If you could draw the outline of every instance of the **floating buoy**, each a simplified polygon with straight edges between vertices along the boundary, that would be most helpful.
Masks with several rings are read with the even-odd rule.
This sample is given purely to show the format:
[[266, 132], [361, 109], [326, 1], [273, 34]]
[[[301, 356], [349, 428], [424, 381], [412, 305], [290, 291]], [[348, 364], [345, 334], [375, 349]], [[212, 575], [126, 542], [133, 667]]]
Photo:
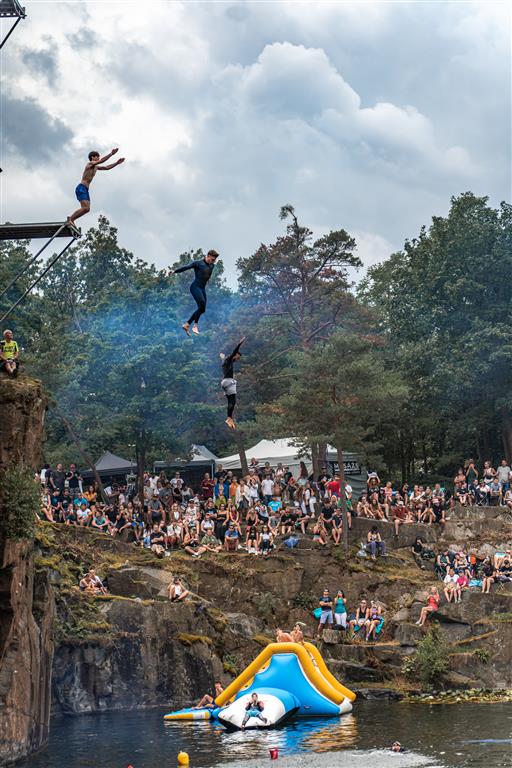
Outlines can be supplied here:
[[270, 757], [273, 760], [278, 759], [279, 753], [278, 754], [278, 749], [277, 747], [273, 747], [269, 749]]
[[180, 751], [177, 756], [178, 766], [189, 766], [189, 756], [186, 752]]

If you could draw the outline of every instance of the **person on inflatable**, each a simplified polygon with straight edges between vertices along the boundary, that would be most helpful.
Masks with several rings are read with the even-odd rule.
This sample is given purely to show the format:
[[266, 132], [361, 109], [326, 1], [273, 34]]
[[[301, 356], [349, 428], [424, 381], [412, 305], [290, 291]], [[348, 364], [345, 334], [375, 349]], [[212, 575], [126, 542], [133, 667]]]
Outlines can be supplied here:
[[171, 274], [177, 274], [193, 268], [195, 276], [190, 288], [190, 291], [197, 305], [197, 309], [193, 313], [187, 322], [182, 325], [183, 330], [190, 337], [190, 324], [193, 323], [192, 333], [199, 334], [198, 323], [199, 319], [206, 309], [207, 300], [206, 291], [206, 286], [210, 279], [217, 259], [219, 254], [211, 248], [203, 259], [197, 260], [174, 270]]
[[265, 724], [267, 724], [267, 720], [262, 714], [264, 707], [263, 701], [259, 701], [257, 693], [252, 693], [251, 698], [245, 708], [245, 714], [242, 723], [241, 728], [244, 729], [249, 719], [252, 717], [258, 718], [260, 720]]

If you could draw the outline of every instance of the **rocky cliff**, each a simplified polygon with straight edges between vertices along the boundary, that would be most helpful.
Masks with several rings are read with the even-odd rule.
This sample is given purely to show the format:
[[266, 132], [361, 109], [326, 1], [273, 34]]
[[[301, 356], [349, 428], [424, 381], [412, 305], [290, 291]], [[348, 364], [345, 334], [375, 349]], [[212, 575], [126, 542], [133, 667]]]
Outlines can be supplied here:
[[[46, 573], [34, 574], [33, 541], [25, 538], [7, 538], [5, 522], [17, 514], [17, 509], [8, 509], [0, 497], [0, 607], [0, 765], [9, 762], [43, 746], [48, 736], [50, 708], [50, 686], [53, 657], [53, 596]], [[5, 473], [14, 468], [34, 469], [39, 466], [43, 434], [45, 400], [39, 383], [21, 377], [14, 381], [0, 379], [0, 476], [5, 486]]]
[[[208, 556], [195, 561], [178, 551], [162, 561], [137, 548], [99, 534], [47, 524], [40, 525], [37, 569], [48, 574], [56, 592], [58, 607], [57, 640], [53, 676], [53, 701], [55, 712], [76, 713], [155, 705], [182, 706], [212, 689], [215, 679], [229, 680], [247, 664], [272, 637], [276, 626], [290, 627], [297, 619], [305, 622], [312, 634], [316, 626], [311, 613], [322, 587], [343, 588], [351, 606], [363, 595], [376, 598], [385, 606], [386, 628], [378, 643], [348, 642], [338, 633], [327, 633], [321, 650], [336, 676], [368, 694], [419, 689], [416, 683], [404, 679], [402, 664], [415, 650], [424, 633], [415, 624], [430, 584], [435, 583], [432, 571], [421, 571], [411, 558], [410, 545], [419, 532], [434, 545], [471, 542], [483, 554], [489, 546], [501, 546], [510, 541], [510, 516], [501, 510], [475, 510], [472, 516], [463, 510], [448, 523], [443, 537], [437, 528], [403, 526], [398, 541], [381, 525], [390, 547], [390, 557], [376, 562], [356, 557], [356, 546], [346, 560], [340, 550], [323, 549], [307, 539], [293, 553], [279, 552], [266, 560], [245, 554]], [[475, 592], [466, 592], [460, 605], [443, 605], [437, 617], [446, 640], [450, 666], [446, 684], [459, 688], [508, 689], [512, 687], [512, 648], [510, 638], [512, 618], [512, 590], [502, 586], [488, 596]], [[76, 586], [82, 569], [93, 565], [108, 581], [110, 595], [97, 599], [83, 597]], [[165, 596], [167, 585], [174, 574], [181, 575], [194, 595], [190, 603], [170, 604]], [[354, 524], [353, 541], [363, 538], [369, 522], [361, 519]]]

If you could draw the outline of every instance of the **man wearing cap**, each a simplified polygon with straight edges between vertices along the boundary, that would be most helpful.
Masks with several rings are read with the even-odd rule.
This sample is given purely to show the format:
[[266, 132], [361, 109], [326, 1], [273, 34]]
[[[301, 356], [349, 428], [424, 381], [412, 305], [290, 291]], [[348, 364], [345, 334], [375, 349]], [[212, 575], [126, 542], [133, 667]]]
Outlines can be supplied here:
[[0, 368], [4, 368], [9, 376], [14, 377], [17, 375], [19, 364], [19, 348], [17, 343], [13, 338], [13, 332], [7, 328], [3, 334], [4, 338], [0, 342]]

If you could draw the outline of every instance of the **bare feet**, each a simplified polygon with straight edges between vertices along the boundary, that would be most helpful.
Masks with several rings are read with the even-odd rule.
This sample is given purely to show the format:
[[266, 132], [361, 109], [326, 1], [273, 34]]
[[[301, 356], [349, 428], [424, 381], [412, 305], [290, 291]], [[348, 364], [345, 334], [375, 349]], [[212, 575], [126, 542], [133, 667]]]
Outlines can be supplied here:
[[228, 417], [225, 421], [225, 422], [228, 426], [231, 429], [235, 429], [235, 424], [234, 420], [230, 417]]
[[188, 322], [186, 324], [185, 322], [182, 326], [183, 329], [188, 336], [190, 336], [190, 334], [189, 330], [190, 326]]
[[197, 335], [199, 335], [199, 331], [197, 323], [196, 325], [195, 323], [192, 329], [192, 332]]

